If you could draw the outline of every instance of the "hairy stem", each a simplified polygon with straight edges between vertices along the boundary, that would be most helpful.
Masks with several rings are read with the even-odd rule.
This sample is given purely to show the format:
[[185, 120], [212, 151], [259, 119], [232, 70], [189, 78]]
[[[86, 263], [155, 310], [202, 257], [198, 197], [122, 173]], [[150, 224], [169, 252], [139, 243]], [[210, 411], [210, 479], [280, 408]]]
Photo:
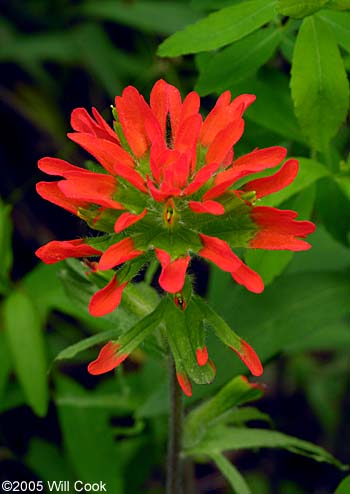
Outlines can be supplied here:
[[175, 363], [172, 357], [168, 357], [170, 361], [169, 370], [170, 398], [169, 427], [168, 446], [167, 469], [167, 477], [166, 494], [183, 494], [182, 477], [182, 464], [180, 456], [182, 441], [182, 429], [183, 411], [182, 394], [179, 386], [177, 382]]

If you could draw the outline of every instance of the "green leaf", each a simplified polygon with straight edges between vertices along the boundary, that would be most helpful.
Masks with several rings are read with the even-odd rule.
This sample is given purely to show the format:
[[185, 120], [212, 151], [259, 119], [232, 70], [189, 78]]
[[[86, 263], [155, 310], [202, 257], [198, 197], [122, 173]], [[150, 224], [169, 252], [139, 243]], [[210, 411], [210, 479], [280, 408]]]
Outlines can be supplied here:
[[319, 150], [324, 150], [346, 117], [349, 104], [349, 85], [342, 59], [332, 32], [327, 25], [318, 16], [314, 16], [304, 19], [296, 40], [293, 58], [292, 68], [291, 89], [295, 107], [295, 111], [301, 126], [312, 147]]
[[225, 7], [242, 3], [246, 1], [247, 0], [192, 0], [191, 5], [194, 9], [206, 11], [207, 10], [216, 10]]
[[56, 356], [55, 360], [65, 360], [74, 358], [78, 354], [96, 345], [116, 338], [120, 335], [121, 331], [120, 329], [111, 329], [113, 330], [103, 332], [84, 339], [68, 347], [63, 350]]
[[225, 423], [230, 424], [235, 424], [233, 425], [241, 426], [250, 421], [261, 421], [266, 422], [272, 426], [272, 422], [271, 417], [267, 414], [254, 407], [244, 407], [240, 408], [237, 408], [231, 411], [229, 415], [225, 418]]
[[12, 232], [11, 209], [12, 209], [10, 205], [5, 205], [0, 199], [0, 254], [1, 258], [0, 273], [0, 293], [5, 294], [9, 289], [9, 273], [11, 269], [12, 265], [13, 258], [12, 251]]
[[1, 402], [11, 369], [12, 364], [11, 357], [8, 347], [6, 337], [4, 331], [0, 330], [0, 400]]
[[184, 443], [186, 448], [193, 447], [203, 436], [212, 425], [219, 421], [234, 407], [240, 404], [260, 398], [263, 395], [261, 389], [251, 384], [241, 376], [237, 376], [230, 381], [212, 398], [191, 411], [186, 418], [184, 426]]
[[62, 455], [62, 452], [53, 444], [38, 438], [33, 438], [30, 443], [28, 451], [25, 460], [26, 465], [30, 467], [41, 480], [50, 481], [61, 479], [68, 480], [72, 480], [74, 479], [72, 471], [70, 470], [66, 461]]
[[337, 10], [350, 10], [350, 0], [329, 0], [329, 2], [327, 4], [327, 8]]
[[325, 227], [332, 236], [338, 241], [342, 243], [346, 246], [349, 246], [350, 218], [350, 201], [336, 181], [324, 179], [318, 183], [316, 201], [316, 210]]
[[278, 12], [282, 15], [289, 16], [297, 18], [302, 18], [310, 15], [316, 12], [325, 6], [329, 0], [278, 0], [277, 7]]
[[217, 453], [211, 453], [209, 456], [215, 463], [221, 472], [226, 478], [229, 482], [231, 486], [236, 494], [251, 494], [252, 492], [248, 485], [241, 474], [236, 468], [224, 455]]
[[209, 15], [196, 23], [185, 28], [185, 30], [177, 32], [163, 42], [158, 49], [158, 54], [163, 57], [172, 57], [180, 55], [216, 49], [238, 40], [251, 33], [271, 20], [275, 14], [275, 0], [251, 0], [240, 4], [229, 6]]
[[341, 46], [350, 53], [350, 13], [339, 12], [331, 11], [323, 11], [316, 15], [332, 29], [333, 34], [337, 41], [340, 46]]
[[294, 453], [310, 457], [316, 461], [330, 463], [340, 468], [348, 468], [343, 465], [329, 453], [322, 448], [307, 441], [275, 431], [253, 428], [237, 428], [222, 426], [222, 425], [211, 428], [201, 442], [194, 448], [187, 451], [187, 455], [220, 453], [224, 451], [235, 450], [259, 448], [282, 448]]
[[17, 291], [13, 291], [10, 296], [6, 299], [4, 307], [5, 325], [5, 329], [8, 343], [13, 359], [15, 371], [25, 394], [28, 403], [36, 414], [40, 416], [45, 416], [48, 405], [48, 389], [47, 366], [43, 330], [39, 315], [31, 299], [23, 292]]
[[350, 477], [348, 474], [348, 476], [344, 478], [338, 486], [335, 492], [335, 494], [350, 494]]
[[281, 37], [281, 31], [273, 26], [261, 29], [226, 48], [220, 52], [211, 56], [208, 61], [200, 71], [200, 75], [195, 88], [201, 95], [206, 95], [212, 92], [221, 92], [227, 89], [230, 85], [238, 83], [244, 80], [255, 72], [272, 57], [279, 44]]
[[[117, 444], [114, 440], [111, 428], [109, 427], [110, 411], [100, 407], [88, 407], [62, 401], [58, 406], [59, 421], [63, 437], [64, 449], [77, 477], [85, 482], [98, 482], [102, 480], [107, 483], [108, 490], [114, 494], [120, 494], [124, 493], [123, 482], [123, 477], [121, 469], [121, 460]], [[58, 392], [61, 397], [65, 395], [83, 398], [93, 394], [91, 390], [87, 392], [76, 383], [66, 378], [60, 377], [56, 382]]]
[[83, 14], [96, 18], [119, 23], [154, 34], [154, 33], [165, 34], [171, 34], [183, 28], [188, 24], [195, 22], [198, 18], [198, 14], [191, 10], [188, 5], [172, 1], [161, 2], [153, 1], [141, 1], [134, 3], [128, 3], [109, 1], [89, 2], [82, 6], [81, 10]]

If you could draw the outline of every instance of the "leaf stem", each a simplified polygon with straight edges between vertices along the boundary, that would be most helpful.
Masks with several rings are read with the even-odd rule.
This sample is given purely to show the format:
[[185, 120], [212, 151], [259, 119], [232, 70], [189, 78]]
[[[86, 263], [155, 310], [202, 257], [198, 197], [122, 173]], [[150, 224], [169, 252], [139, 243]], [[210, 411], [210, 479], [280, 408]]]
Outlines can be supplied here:
[[182, 462], [180, 457], [182, 442], [183, 401], [182, 400], [182, 394], [179, 386], [177, 380], [175, 364], [172, 356], [169, 356], [169, 376], [170, 398], [169, 425], [168, 447], [167, 466], [167, 477], [166, 494], [183, 494], [182, 477]]

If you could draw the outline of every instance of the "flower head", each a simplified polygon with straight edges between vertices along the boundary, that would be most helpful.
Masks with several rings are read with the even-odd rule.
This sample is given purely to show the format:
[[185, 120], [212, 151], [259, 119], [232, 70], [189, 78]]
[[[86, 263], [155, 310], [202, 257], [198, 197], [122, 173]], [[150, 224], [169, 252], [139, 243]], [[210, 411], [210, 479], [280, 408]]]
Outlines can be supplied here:
[[[306, 250], [311, 246], [303, 239], [314, 230], [314, 225], [307, 221], [297, 221], [295, 212], [257, 205], [258, 200], [289, 185], [298, 173], [298, 162], [293, 159], [288, 160], [270, 177], [249, 179], [250, 175], [281, 165], [286, 157], [286, 149], [278, 146], [255, 150], [243, 156], [234, 156], [234, 147], [244, 132], [243, 113], [256, 97], [247, 93], [232, 100], [228, 90], [219, 97], [214, 107], [204, 120], [199, 112], [200, 99], [197, 93], [191, 92], [182, 100], [178, 89], [160, 79], [152, 88], [149, 105], [134, 87], [128, 86], [115, 101], [113, 131], [94, 108], [92, 117], [81, 107], [73, 111], [71, 124], [75, 132], [68, 134], [69, 138], [93, 156], [98, 163], [93, 172], [56, 158], [44, 158], [39, 161], [39, 168], [48, 174], [63, 178], [54, 182], [40, 182], [36, 188], [41, 196], [85, 220], [91, 228], [106, 233], [103, 237], [51, 242], [37, 250], [37, 256], [47, 264], [71, 257], [99, 257], [95, 270], [100, 271], [111, 270], [125, 263], [136, 263], [139, 268], [154, 255], [160, 263], [159, 285], [167, 292], [173, 294], [176, 305], [186, 310], [186, 303], [180, 303], [187, 269], [193, 255], [197, 255], [213, 263], [230, 274], [235, 281], [255, 293], [262, 293], [264, 286], [261, 277], [247, 266], [232, 250], [236, 247], [260, 249]], [[120, 303], [123, 290], [136, 271], [130, 269], [130, 277], [117, 271], [107, 285], [93, 296], [89, 306], [90, 313], [95, 316], [101, 316], [114, 310]], [[122, 358], [110, 344], [102, 355], [108, 357], [108, 366], [114, 361], [119, 363]], [[206, 348], [199, 348], [197, 354], [198, 365], [205, 365], [208, 361]], [[91, 364], [95, 374], [100, 367]], [[180, 380], [187, 382], [183, 375]]]

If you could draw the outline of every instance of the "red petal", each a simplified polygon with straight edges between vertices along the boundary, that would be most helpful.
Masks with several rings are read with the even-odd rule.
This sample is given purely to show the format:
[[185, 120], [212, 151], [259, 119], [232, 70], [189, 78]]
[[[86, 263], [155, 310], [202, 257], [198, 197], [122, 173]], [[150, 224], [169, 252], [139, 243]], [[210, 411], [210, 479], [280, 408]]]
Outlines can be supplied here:
[[236, 143], [241, 137], [244, 131], [244, 122], [241, 118], [231, 123], [225, 128], [218, 133], [215, 138], [210, 145], [206, 155], [206, 163], [214, 162], [218, 163], [222, 163], [225, 159], [227, 155], [230, 150]]
[[150, 121], [155, 118], [144, 99], [134, 87], [129, 86], [123, 90], [122, 97], [116, 97], [115, 101], [119, 119], [125, 136], [132, 151], [137, 158], [143, 156], [149, 147], [149, 141], [145, 126], [145, 121]]
[[194, 180], [188, 185], [184, 191], [184, 195], [191, 195], [201, 188], [207, 181], [211, 179], [213, 175], [220, 167], [220, 163], [211, 163], [205, 165], [199, 170], [195, 176]]
[[230, 104], [231, 98], [231, 92], [228, 90], [227, 90], [221, 94], [217, 100], [215, 105], [214, 108], [225, 106], [227, 106]]
[[68, 179], [58, 182], [59, 189], [68, 197], [76, 200], [85, 201], [103, 206], [108, 208], [117, 209], [125, 209], [123, 205], [113, 200], [112, 196], [117, 191], [117, 184], [115, 179], [109, 175], [94, 173], [90, 173], [76, 178], [72, 177]]
[[241, 261], [241, 266], [231, 274], [233, 278], [237, 283], [246, 287], [250, 291], [254, 293], [259, 293], [263, 292], [264, 288], [264, 283], [262, 279], [259, 275]]
[[184, 122], [187, 118], [199, 112], [200, 106], [200, 98], [198, 94], [192, 90], [185, 98], [182, 105], [181, 109], [180, 122]]
[[297, 175], [298, 171], [298, 160], [292, 159], [286, 162], [278, 172], [271, 176], [254, 180], [244, 185], [244, 191], [256, 191], [256, 198], [258, 199], [278, 191], [286, 187], [293, 182]]
[[200, 114], [196, 114], [189, 117], [183, 122], [182, 122], [177, 131], [174, 143], [174, 149], [178, 150], [179, 152], [184, 153], [189, 150], [192, 151], [192, 148], [196, 145], [200, 131], [202, 123], [202, 118]]
[[120, 284], [119, 283], [115, 274], [110, 282], [102, 289], [96, 292], [92, 297], [89, 304], [89, 311], [92, 316], [97, 317], [103, 316], [111, 312], [117, 308], [120, 304], [123, 290], [128, 282]]
[[216, 215], [221, 215], [225, 213], [225, 210], [223, 205], [217, 202], [213, 201], [195, 202], [197, 201], [189, 201], [189, 206], [192, 211], [200, 214], [203, 213], [211, 214]]
[[208, 362], [208, 352], [206, 346], [205, 346], [201, 349], [202, 348], [197, 348], [196, 353], [196, 357], [198, 364], [198, 365], [203, 366]]
[[58, 182], [40, 182], [36, 184], [36, 190], [39, 195], [46, 200], [63, 208], [74, 214], [78, 214], [78, 210], [81, 206], [81, 208], [89, 208], [89, 202], [80, 201], [69, 198], [65, 195], [63, 193], [58, 186]]
[[135, 249], [133, 240], [129, 237], [114, 244], [107, 249], [102, 255], [100, 259], [98, 268], [101, 270], [107, 270], [141, 255], [143, 251]]
[[169, 136], [173, 139], [176, 134], [179, 122], [181, 109], [181, 97], [177, 88], [169, 84], [163, 80], [158, 80], [153, 87], [150, 96], [150, 106], [160, 125], [162, 130], [163, 136], [166, 137], [166, 118], [169, 113], [172, 132], [172, 136]]
[[38, 162], [38, 168], [49, 175], [60, 176], [66, 178], [72, 174], [82, 173], [82, 174], [86, 173], [87, 174], [92, 173], [87, 170], [73, 165], [64, 160], [56, 158], [48, 157], [43, 157]]
[[242, 94], [235, 98], [230, 105], [231, 109], [231, 111], [236, 112], [236, 111], [242, 116], [246, 109], [256, 100], [256, 96], [252, 94]]
[[37, 257], [47, 264], [50, 264], [58, 262], [68, 258], [77, 258], [87, 256], [93, 256], [100, 255], [101, 251], [94, 248], [86, 244], [84, 240], [80, 239], [65, 241], [52, 241], [41, 247], [35, 253]]
[[198, 254], [203, 257], [211, 261], [218, 266], [223, 270], [230, 273], [238, 269], [241, 264], [241, 260], [233, 252], [228, 244], [224, 241], [220, 239], [215, 237], [211, 237], [203, 234], [199, 234], [201, 240], [204, 247], [200, 250]]
[[186, 272], [190, 259], [189, 255], [179, 258], [173, 261], [172, 262], [170, 256], [167, 252], [157, 248], [155, 248], [155, 252], [158, 259], [161, 265], [162, 269], [159, 279], [159, 283], [162, 288], [166, 291], [170, 293], [175, 293], [181, 291], [184, 285]]
[[[164, 183], [170, 188], [180, 188], [184, 187], [187, 182], [190, 171], [190, 157], [189, 152], [185, 154], [181, 154], [176, 160], [171, 160], [164, 166], [163, 177]], [[164, 189], [163, 185], [160, 189]]]
[[77, 108], [72, 111], [71, 118], [71, 125], [74, 130], [82, 133], [86, 133], [109, 140], [113, 142], [120, 143], [117, 135], [109, 126], [105, 121], [96, 108], [91, 109], [95, 119], [95, 121], [88, 113], [85, 108]]
[[191, 395], [192, 397], [192, 386], [190, 381], [187, 375], [182, 373], [177, 373], [177, 379], [180, 386], [185, 395], [190, 397]]
[[147, 181], [147, 185], [150, 193], [154, 200], [158, 202], [163, 202], [167, 199], [168, 199], [171, 194], [167, 191], [162, 191], [156, 188], [154, 184], [150, 178], [148, 177]]
[[110, 341], [102, 348], [97, 359], [89, 364], [88, 368], [88, 372], [93, 375], [99, 375], [110, 371], [117, 367], [124, 360], [128, 357], [128, 354], [120, 355], [117, 353], [120, 347], [120, 344]]
[[147, 209], [145, 208], [142, 213], [138, 214], [134, 214], [126, 212], [127, 213], [122, 213], [120, 217], [116, 220], [114, 227], [114, 229], [115, 233], [119, 233], [142, 219], [147, 213]]
[[231, 348], [239, 357], [248, 368], [254, 376], [258, 376], [262, 375], [263, 371], [263, 367], [258, 356], [252, 347], [248, 343], [241, 339], [241, 348], [239, 351], [232, 347]]

